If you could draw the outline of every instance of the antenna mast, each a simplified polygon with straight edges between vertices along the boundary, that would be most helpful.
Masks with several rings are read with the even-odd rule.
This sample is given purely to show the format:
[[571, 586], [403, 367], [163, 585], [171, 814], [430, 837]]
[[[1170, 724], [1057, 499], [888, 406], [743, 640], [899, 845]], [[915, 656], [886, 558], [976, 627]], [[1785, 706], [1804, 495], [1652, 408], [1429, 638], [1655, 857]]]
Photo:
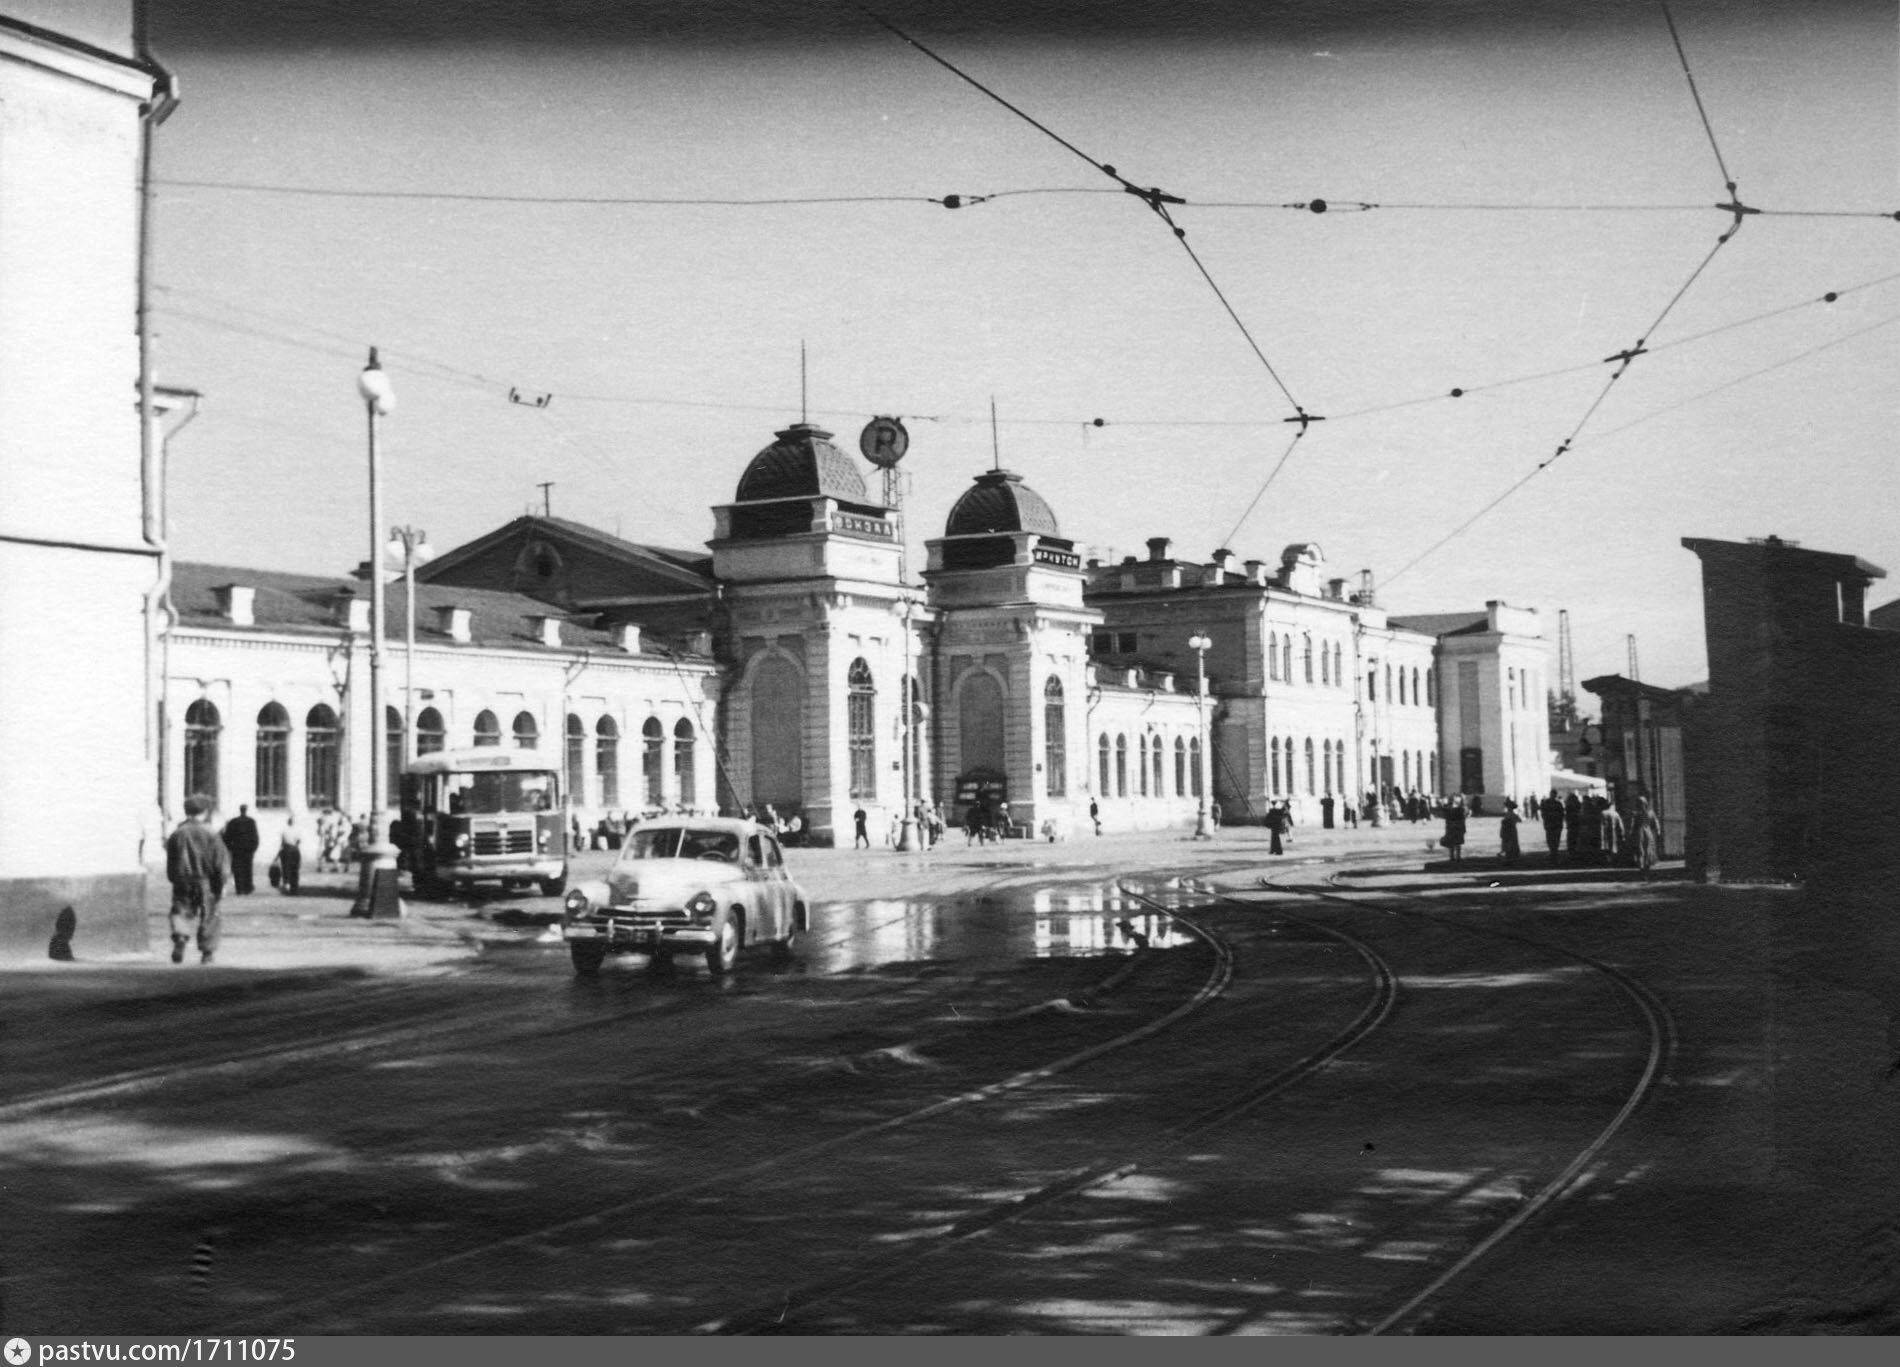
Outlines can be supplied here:
[[1628, 667], [1628, 676], [1632, 682], [1640, 682], [1640, 673], [1637, 644], [1637, 637], [1630, 633], [1627, 637]]

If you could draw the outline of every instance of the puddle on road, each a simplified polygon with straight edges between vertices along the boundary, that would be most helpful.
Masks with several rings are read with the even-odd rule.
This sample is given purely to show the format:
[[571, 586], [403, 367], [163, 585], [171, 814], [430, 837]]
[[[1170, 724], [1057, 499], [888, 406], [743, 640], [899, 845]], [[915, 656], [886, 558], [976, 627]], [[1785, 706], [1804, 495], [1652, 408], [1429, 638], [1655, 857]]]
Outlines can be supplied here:
[[815, 969], [834, 971], [924, 960], [1007, 963], [1030, 957], [1039, 958], [1130, 954], [1143, 944], [1153, 948], [1170, 948], [1194, 938], [1167, 916], [1110, 888], [983, 893], [964, 898], [884, 899], [829, 904], [820, 908], [814, 933], [801, 950]]

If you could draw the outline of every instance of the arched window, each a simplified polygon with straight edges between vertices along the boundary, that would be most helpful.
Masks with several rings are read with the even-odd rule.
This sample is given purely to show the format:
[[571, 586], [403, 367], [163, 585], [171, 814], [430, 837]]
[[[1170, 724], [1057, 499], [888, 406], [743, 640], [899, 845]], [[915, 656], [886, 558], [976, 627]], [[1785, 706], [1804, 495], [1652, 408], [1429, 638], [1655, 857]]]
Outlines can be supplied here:
[[515, 716], [512, 727], [516, 748], [533, 749], [538, 748], [538, 725], [532, 713], [522, 711]]
[[1341, 741], [1335, 745], [1335, 755], [1337, 790], [1342, 796], [1347, 794], [1348, 790], [1344, 758], [1345, 754], [1345, 743]]
[[1292, 652], [1293, 646], [1291, 634], [1287, 633], [1281, 637], [1281, 651], [1282, 677], [1289, 682], [1293, 681], [1293, 665]]
[[1005, 772], [1005, 743], [1004, 698], [1001, 684], [994, 676], [984, 672], [975, 672], [965, 678], [959, 692], [959, 719], [961, 772], [965, 774], [979, 773], [999, 776]]
[[1127, 797], [1127, 739], [1125, 735], [1118, 735], [1115, 740], [1115, 792], [1118, 797]]
[[1304, 750], [1305, 762], [1305, 790], [1308, 795], [1312, 795], [1316, 791], [1315, 772], [1315, 748], [1312, 740], [1308, 738], [1305, 742]]
[[876, 796], [874, 688], [871, 672], [865, 660], [859, 657], [853, 661], [848, 670], [848, 739], [850, 758], [850, 796], [854, 799], [870, 799]]
[[1368, 659], [1365, 678], [1366, 686], [1367, 702], [1377, 702], [1377, 661]]
[[1270, 633], [1267, 652], [1267, 660], [1270, 679], [1278, 681], [1281, 677], [1281, 665], [1279, 651], [1279, 637], [1278, 632]]
[[1431, 781], [1430, 785], [1433, 792], [1437, 792], [1439, 788], [1438, 763], [1436, 753], [1429, 756], [1429, 765]]
[[337, 716], [326, 704], [318, 704], [308, 711], [305, 722], [305, 801], [308, 808], [317, 810], [340, 807], [340, 739]]
[[1197, 737], [1190, 740], [1189, 751], [1192, 794], [1198, 799], [1203, 793], [1202, 774], [1202, 752], [1200, 739]]
[[1046, 791], [1051, 798], [1066, 796], [1066, 714], [1064, 690], [1059, 679], [1052, 675], [1046, 681], [1044, 695], [1045, 761]]
[[1302, 634], [1302, 658], [1304, 682], [1310, 685], [1315, 681], [1314, 668], [1314, 651], [1312, 639], [1310, 634]]
[[1330, 648], [1326, 643], [1322, 642], [1319, 648], [1321, 683], [1330, 686], [1333, 681], [1331, 671], [1331, 661], [1332, 657]]
[[1136, 738], [1137, 753], [1136, 757], [1137, 769], [1137, 781], [1139, 796], [1149, 796], [1148, 767], [1149, 748], [1148, 739], [1144, 734]]
[[1330, 739], [1323, 742], [1321, 758], [1322, 783], [1324, 794], [1330, 796], [1333, 792], [1333, 743]]
[[1175, 764], [1175, 794], [1177, 798], [1187, 796], [1187, 750], [1185, 738], [1177, 737], [1174, 748]]
[[1105, 797], [1111, 793], [1110, 781], [1111, 777], [1110, 760], [1110, 740], [1106, 733], [1102, 733], [1098, 740], [1098, 756], [1099, 778], [1097, 787], [1100, 794]]
[[1270, 793], [1278, 797], [1281, 793], [1281, 743], [1278, 737], [1272, 737], [1270, 741]]
[[751, 767], [751, 800], [758, 804], [770, 804], [781, 809], [801, 807], [804, 801], [803, 776], [803, 751], [805, 727], [806, 681], [800, 670], [786, 656], [774, 653], [760, 660], [752, 674], [750, 711]]
[[1424, 696], [1421, 690], [1421, 678], [1419, 669], [1415, 666], [1412, 671], [1412, 700], [1414, 705], [1424, 705]]
[[473, 724], [473, 744], [478, 747], [499, 747], [501, 740], [499, 720], [493, 711], [483, 710], [476, 717]]
[[185, 796], [201, 796], [210, 800], [215, 808], [219, 798], [219, 740], [221, 732], [221, 719], [217, 707], [208, 700], [200, 699], [191, 704], [186, 713], [185, 723], [183, 778]]
[[1341, 647], [1336, 642], [1333, 648], [1333, 675], [1335, 686], [1343, 687], [1346, 683], [1343, 672], [1343, 655]]
[[258, 713], [255, 758], [255, 805], [261, 810], [288, 808], [288, 754], [291, 719], [286, 709], [272, 701]]
[[434, 753], [446, 747], [446, 729], [442, 716], [436, 708], [428, 707], [416, 716], [416, 750], [418, 755]]
[[1425, 675], [1426, 697], [1428, 705], [1436, 706], [1435, 671], [1427, 671]]
[[642, 726], [642, 772], [644, 800], [648, 807], [657, 807], [664, 802], [663, 776], [663, 758], [665, 735], [662, 724], [656, 717], [649, 717]]
[[583, 803], [585, 761], [587, 734], [585, 723], [578, 715], [568, 713], [565, 723], [565, 754], [564, 777], [568, 806], [579, 806]]
[[674, 726], [674, 767], [679, 801], [684, 805], [693, 806], [697, 804], [696, 767], [695, 760], [695, 733], [691, 722], [682, 718]]
[[399, 805], [400, 779], [405, 765], [404, 722], [402, 711], [394, 706], [386, 706], [384, 720], [384, 806], [394, 808]]
[[1397, 691], [1395, 697], [1396, 702], [1402, 705], [1407, 701], [1406, 672], [1402, 667], [1397, 674]]
[[595, 766], [599, 792], [599, 806], [606, 808], [617, 807], [620, 803], [618, 776], [618, 727], [612, 716], [602, 716], [596, 724], [595, 737]]
[[1507, 672], [1507, 693], [1508, 705], [1511, 710], [1517, 710], [1518, 704], [1517, 670], [1510, 668]]
[[1401, 752], [1401, 781], [1403, 788], [1408, 790], [1414, 787], [1412, 777], [1412, 758], [1410, 752]]
[[1387, 661], [1384, 668], [1386, 694], [1389, 702], [1393, 697], [1393, 671], [1391, 663]]

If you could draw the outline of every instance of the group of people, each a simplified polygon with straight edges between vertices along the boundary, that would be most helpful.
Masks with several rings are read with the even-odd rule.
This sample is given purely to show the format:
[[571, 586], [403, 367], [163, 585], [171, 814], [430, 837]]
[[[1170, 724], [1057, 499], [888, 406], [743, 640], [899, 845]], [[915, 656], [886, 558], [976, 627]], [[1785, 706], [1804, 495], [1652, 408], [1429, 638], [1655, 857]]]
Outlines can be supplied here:
[[[1540, 799], [1533, 797], [1523, 805], [1542, 824], [1551, 864], [1632, 864], [1648, 875], [1659, 860], [1661, 825], [1647, 794], [1637, 793], [1618, 804], [1605, 794], [1571, 792], [1561, 797], [1554, 791]], [[1507, 802], [1505, 821], [1510, 833], [1503, 837], [1507, 861], [1514, 861], [1521, 853], [1515, 830], [1519, 816], [1516, 802]]]
[[[920, 800], [912, 806], [910, 818], [914, 824], [915, 838], [923, 848], [935, 847], [947, 828], [938, 805]], [[869, 827], [869, 814], [860, 804], [853, 812], [853, 848], [872, 848]], [[884, 835], [884, 841], [890, 848], [897, 848], [902, 842], [902, 817], [894, 811], [889, 817]]]

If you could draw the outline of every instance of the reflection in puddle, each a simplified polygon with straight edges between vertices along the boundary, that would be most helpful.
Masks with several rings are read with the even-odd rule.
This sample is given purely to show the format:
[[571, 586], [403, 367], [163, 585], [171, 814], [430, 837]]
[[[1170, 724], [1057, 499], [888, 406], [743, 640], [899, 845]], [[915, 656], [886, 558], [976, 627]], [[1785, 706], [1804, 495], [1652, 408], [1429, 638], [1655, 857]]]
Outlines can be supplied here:
[[924, 961], [1013, 961], [1028, 956], [1040, 958], [1130, 954], [1140, 947], [1169, 948], [1192, 939], [1169, 917], [1108, 887], [997, 893], [962, 899], [884, 899], [832, 904], [818, 909], [816, 932], [800, 952], [825, 972]]

